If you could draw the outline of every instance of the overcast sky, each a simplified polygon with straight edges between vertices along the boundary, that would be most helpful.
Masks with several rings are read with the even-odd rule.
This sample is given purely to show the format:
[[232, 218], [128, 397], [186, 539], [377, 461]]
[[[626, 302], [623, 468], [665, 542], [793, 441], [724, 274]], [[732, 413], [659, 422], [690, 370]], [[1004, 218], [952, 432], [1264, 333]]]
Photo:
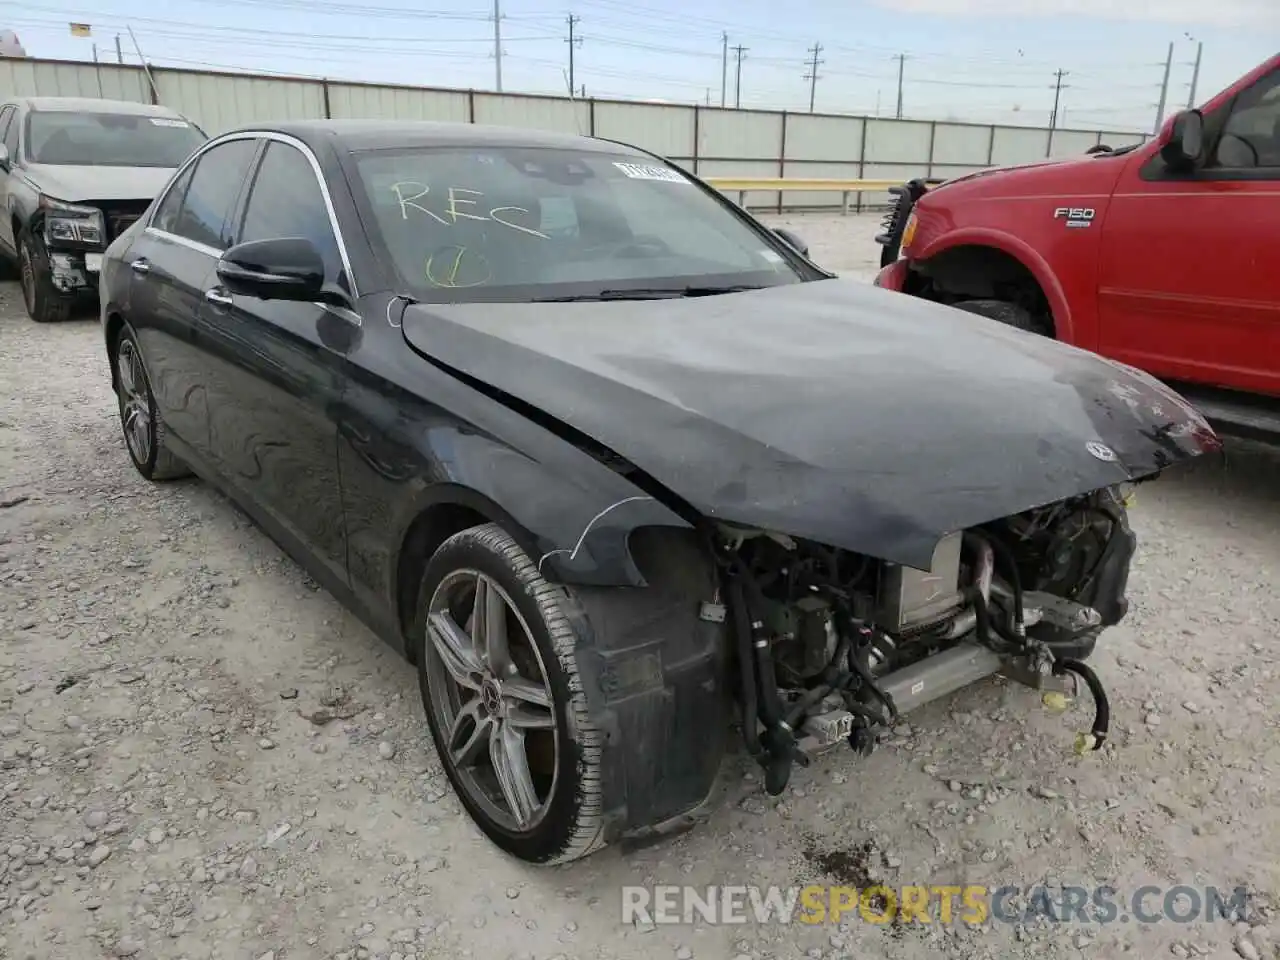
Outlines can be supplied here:
[[[741, 105], [808, 109], [807, 49], [820, 40], [816, 109], [891, 116], [896, 109], [898, 54], [905, 54], [903, 97], [906, 116], [1044, 124], [1052, 107], [1056, 70], [1063, 69], [1062, 120], [1064, 126], [1129, 130], [1152, 128], [1169, 42], [1176, 42], [1169, 100], [1173, 108], [1187, 103], [1197, 40], [1205, 42], [1197, 99], [1201, 101], [1280, 48], [1280, 0], [791, 0], [701, 0], [501, 0], [504, 90], [564, 93], [568, 63], [567, 16], [577, 16], [574, 82], [590, 95], [721, 103], [723, 32], [731, 47], [742, 45]], [[156, 64], [241, 69], [402, 83], [494, 89], [493, 4], [484, 0], [420, 0], [416, 11], [412, 0], [278, 0], [113, 0], [0, 2], [0, 27], [16, 28], [30, 56], [91, 59], [95, 42], [103, 59], [115, 59], [115, 35], [120, 34], [126, 62], [138, 62], [125, 27], [132, 26], [143, 54]], [[730, 106], [736, 95], [736, 53], [730, 50], [725, 94]], [[91, 39], [70, 36], [71, 20], [92, 24]]]

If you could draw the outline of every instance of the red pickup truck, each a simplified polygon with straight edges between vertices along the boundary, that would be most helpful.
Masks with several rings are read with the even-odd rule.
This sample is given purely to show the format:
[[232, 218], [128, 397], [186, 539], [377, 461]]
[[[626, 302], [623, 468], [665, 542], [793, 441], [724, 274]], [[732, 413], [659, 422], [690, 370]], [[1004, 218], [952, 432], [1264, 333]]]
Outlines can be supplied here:
[[1220, 432], [1274, 439], [1280, 432], [1280, 58], [1278, 54], [1197, 109], [1174, 114], [1149, 143], [1094, 152], [1080, 157], [985, 170], [936, 185], [916, 180], [894, 190], [896, 201], [877, 240], [884, 248], [876, 285], [945, 303], [1067, 342], [1139, 368], [1167, 381], [1196, 404]]

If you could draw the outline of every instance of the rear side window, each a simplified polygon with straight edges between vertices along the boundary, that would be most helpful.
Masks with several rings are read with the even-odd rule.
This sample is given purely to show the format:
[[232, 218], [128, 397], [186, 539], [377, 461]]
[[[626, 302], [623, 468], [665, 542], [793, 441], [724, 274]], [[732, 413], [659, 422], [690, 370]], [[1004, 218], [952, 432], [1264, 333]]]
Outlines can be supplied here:
[[179, 209], [169, 232], [220, 251], [228, 247], [225, 224], [242, 187], [258, 144], [255, 139], [229, 140], [205, 152], [196, 162]]

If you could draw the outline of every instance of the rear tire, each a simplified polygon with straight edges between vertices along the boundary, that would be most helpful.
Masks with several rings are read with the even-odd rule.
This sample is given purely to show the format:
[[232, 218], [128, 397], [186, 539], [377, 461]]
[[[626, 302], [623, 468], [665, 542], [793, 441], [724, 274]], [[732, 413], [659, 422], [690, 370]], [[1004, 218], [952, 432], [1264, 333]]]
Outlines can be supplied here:
[[979, 300], [956, 301], [952, 306], [958, 309], [994, 320], [1019, 329], [1045, 336], [1053, 337], [1052, 323], [1034, 314], [1025, 308], [1015, 303], [997, 300]]
[[38, 323], [62, 322], [70, 317], [74, 304], [74, 299], [63, 294], [55, 288], [48, 273], [47, 256], [43, 255], [40, 243], [31, 237], [29, 232], [25, 231], [18, 239], [18, 263], [25, 307], [30, 318]]
[[428, 562], [420, 587], [412, 641], [417, 646], [420, 688], [431, 734], [443, 767], [465, 809], [482, 831], [500, 848], [528, 863], [550, 865], [578, 859], [605, 846], [601, 775], [603, 735], [592, 719], [578, 671], [577, 648], [582, 645], [580, 609], [566, 588], [547, 582], [518, 543], [498, 525], [487, 524], [464, 530], [445, 541]]
[[157, 482], [179, 479], [191, 475], [190, 469], [167, 448], [165, 426], [159, 416], [142, 355], [132, 331], [126, 326], [115, 340], [112, 357], [121, 423], [126, 449], [136, 469], [147, 480]]

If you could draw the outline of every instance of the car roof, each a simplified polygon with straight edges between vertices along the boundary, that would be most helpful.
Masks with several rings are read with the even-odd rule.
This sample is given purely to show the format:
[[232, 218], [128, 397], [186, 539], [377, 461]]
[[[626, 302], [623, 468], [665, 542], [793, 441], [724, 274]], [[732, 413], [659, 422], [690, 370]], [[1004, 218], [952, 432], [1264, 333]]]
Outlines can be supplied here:
[[169, 107], [132, 101], [101, 98], [69, 97], [19, 97], [16, 101], [26, 104], [29, 109], [40, 112], [73, 112], [106, 113], [177, 118], [181, 115]]
[[586, 136], [542, 131], [518, 127], [452, 122], [368, 120], [302, 120], [275, 124], [244, 126], [227, 133], [272, 132], [292, 136], [314, 148], [324, 142], [351, 152], [426, 146], [530, 147], [559, 148], [578, 151], [624, 153], [644, 156], [643, 151], [633, 146]]

